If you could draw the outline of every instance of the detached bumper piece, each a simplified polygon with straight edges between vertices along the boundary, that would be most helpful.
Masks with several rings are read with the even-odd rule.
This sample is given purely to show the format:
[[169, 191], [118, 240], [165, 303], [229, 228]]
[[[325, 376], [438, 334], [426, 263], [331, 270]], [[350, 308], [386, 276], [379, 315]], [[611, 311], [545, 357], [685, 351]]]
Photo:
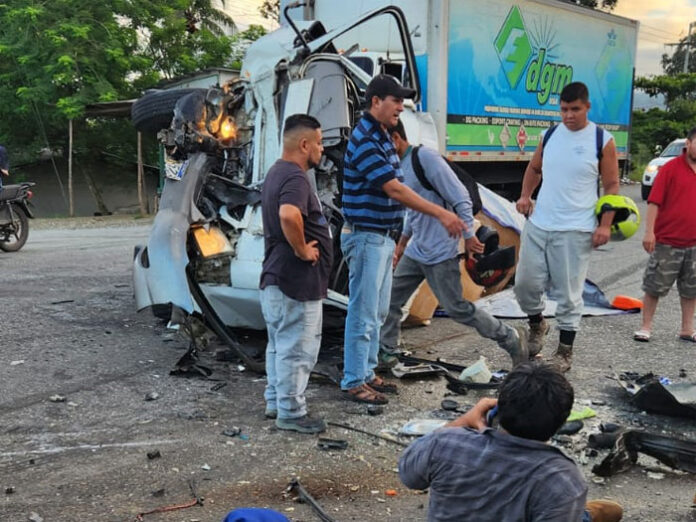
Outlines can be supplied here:
[[692, 473], [696, 473], [696, 441], [684, 439], [680, 439], [639, 431], [628, 430], [622, 432], [618, 432], [615, 444], [609, 455], [599, 464], [593, 467], [592, 472], [597, 475], [607, 477], [627, 470], [637, 461], [638, 453], [643, 453], [655, 458], [667, 466]]

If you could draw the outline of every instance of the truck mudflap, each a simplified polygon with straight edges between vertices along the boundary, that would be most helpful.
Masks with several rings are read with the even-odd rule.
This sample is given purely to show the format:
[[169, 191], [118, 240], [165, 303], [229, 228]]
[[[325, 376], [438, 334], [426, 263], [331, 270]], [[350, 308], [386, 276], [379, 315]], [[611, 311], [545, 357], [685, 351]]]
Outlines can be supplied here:
[[193, 154], [185, 165], [182, 180], [166, 179], [158, 212], [155, 217], [147, 246], [138, 250], [134, 258], [133, 279], [137, 311], [157, 305], [175, 305], [190, 314], [198, 309], [191, 295], [187, 278], [186, 269], [189, 263], [186, 247], [188, 232], [191, 224], [204, 221], [204, 217], [195, 205], [205, 174], [209, 169], [209, 160], [204, 153]]

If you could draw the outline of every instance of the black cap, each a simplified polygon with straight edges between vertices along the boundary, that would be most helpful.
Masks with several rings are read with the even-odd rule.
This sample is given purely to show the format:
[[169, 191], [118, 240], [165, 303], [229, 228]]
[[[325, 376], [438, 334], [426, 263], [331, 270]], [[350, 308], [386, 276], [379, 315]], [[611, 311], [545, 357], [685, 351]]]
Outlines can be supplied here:
[[381, 74], [376, 76], [371, 80], [366, 89], [365, 96], [369, 106], [374, 95], [383, 98], [389, 95], [399, 98], [414, 98], [416, 94], [415, 89], [404, 87], [397, 78], [386, 74]]

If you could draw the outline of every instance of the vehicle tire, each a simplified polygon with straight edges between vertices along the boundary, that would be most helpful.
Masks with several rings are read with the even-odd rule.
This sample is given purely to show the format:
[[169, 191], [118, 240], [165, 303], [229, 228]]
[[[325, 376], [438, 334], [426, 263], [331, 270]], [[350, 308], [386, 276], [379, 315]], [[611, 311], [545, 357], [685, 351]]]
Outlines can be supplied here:
[[155, 133], [162, 129], [169, 127], [173, 116], [173, 111], [177, 101], [182, 97], [193, 92], [206, 92], [208, 89], [192, 88], [187, 89], [180, 89], [157, 91], [152, 91], [135, 101], [131, 109], [131, 120], [135, 128], [140, 132]]
[[649, 197], [651, 191], [652, 185], [649, 185], [641, 184], [641, 194], [643, 201], [647, 201]]
[[14, 239], [7, 241], [0, 241], [0, 250], [8, 252], [13, 252], [17, 251], [23, 247], [27, 240], [29, 231], [28, 217], [22, 208], [15, 204], [11, 204], [11, 209], [15, 218], [10, 226], [14, 226]]

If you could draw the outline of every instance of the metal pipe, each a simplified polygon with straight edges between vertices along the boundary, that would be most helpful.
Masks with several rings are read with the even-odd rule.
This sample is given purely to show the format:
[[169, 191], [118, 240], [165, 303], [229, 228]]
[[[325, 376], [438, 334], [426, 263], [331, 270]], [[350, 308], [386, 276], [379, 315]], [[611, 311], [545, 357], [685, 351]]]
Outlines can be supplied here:
[[293, 21], [290, 17], [288, 13], [289, 9], [305, 6], [307, 5], [306, 2], [292, 2], [285, 7], [283, 13], [286, 19], [292, 28], [298, 36], [307, 53], [311, 52], [307, 42]]

